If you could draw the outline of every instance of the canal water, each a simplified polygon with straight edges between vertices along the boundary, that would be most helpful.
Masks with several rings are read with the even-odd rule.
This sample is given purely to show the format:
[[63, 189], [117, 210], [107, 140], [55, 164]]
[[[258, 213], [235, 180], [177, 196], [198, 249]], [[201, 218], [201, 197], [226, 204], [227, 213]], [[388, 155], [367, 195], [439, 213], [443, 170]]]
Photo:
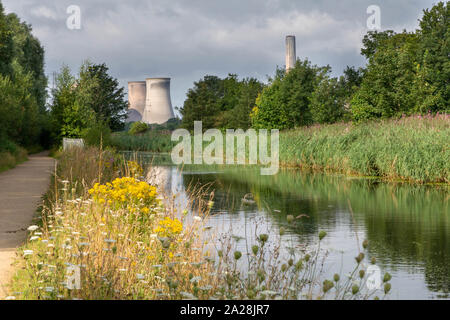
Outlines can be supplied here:
[[[182, 208], [190, 199], [192, 186], [202, 186], [214, 194], [214, 203], [208, 223], [213, 233], [232, 232], [237, 242], [237, 249], [249, 253], [256, 234], [267, 233], [275, 239], [281, 225], [287, 230], [281, 239], [289, 253], [300, 248], [317, 246], [319, 232], [325, 230], [327, 234], [320, 246], [327, 254], [323, 277], [330, 277], [335, 273], [345, 274], [351, 271], [355, 265], [354, 259], [363, 240], [369, 240], [368, 259], [375, 257], [382, 273], [388, 272], [392, 275], [390, 299], [450, 299], [450, 227], [449, 188], [445, 186], [416, 186], [408, 184], [385, 183], [372, 179], [357, 178], [338, 175], [311, 174], [291, 169], [281, 170], [276, 176], [261, 176], [258, 168], [217, 168], [209, 167], [180, 170], [173, 166], [154, 166], [160, 186], [177, 195], [178, 203]], [[255, 203], [242, 202], [246, 194], [252, 194]], [[298, 217], [292, 225], [287, 222], [287, 215]]]

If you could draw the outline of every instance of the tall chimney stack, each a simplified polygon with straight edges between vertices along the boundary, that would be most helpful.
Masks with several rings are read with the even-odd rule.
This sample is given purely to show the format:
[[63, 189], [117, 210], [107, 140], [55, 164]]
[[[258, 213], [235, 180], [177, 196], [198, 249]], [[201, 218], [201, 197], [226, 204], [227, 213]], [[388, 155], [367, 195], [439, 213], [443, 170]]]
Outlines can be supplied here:
[[296, 59], [296, 43], [295, 36], [289, 34], [286, 38], [286, 72], [287, 72], [295, 67]]

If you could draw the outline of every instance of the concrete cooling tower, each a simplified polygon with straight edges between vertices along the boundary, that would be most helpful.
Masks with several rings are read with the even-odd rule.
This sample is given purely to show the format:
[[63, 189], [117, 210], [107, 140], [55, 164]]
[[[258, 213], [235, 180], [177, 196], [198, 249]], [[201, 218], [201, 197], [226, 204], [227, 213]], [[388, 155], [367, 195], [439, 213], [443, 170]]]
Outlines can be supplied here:
[[133, 81], [128, 83], [128, 96], [129, 106], [128, 113], [127, 122], [134, 122], [141, 121], [144, 113], [146, 97], [146, 81]]
[[286, 37], [286, 70], [287, 72], [295, 67], [296, 59], [296, 41], [295, 36], [290, 35]]
[[152, 124], [154, 123], [161, 124], [166, 122], [170, 119], [175, 117], [172, 106], [170, 94], [170, 78], [146, 78], [146, 99], [144, 112], [142, 121], [146, 123]]

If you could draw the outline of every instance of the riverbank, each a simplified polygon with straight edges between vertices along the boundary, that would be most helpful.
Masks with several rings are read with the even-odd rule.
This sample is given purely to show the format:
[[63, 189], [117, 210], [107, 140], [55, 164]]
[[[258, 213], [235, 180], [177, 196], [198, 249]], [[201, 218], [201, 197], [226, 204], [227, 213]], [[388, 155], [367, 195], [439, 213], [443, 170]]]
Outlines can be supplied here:
[[19, 164], [27, 160], [28, 156], [27, 151], [23, 148], [19, 147], [15, 147], [15, 151], [6, 151], [0, 152], [0, 172], [2, 172], [13, 168]]
[[[337, 275], [331, 280], [322, 278], [320, 265], [326, 256], [320, 249], [320, 242], [328, 235], [323, 231], [317, 232], [317, 244], [286, 257], [279, 256], [284, 230], [280, 230], [280, 238], [258, 232], [247, 239], [250, 247], [248, 252], [238, 251], [232, 234], [215, 239], [207, 224], [210, 210], [214, 204], [212, 196], [199, 189], [189, 191], [194, 195], [189, 202], [184, 201], [181, 207], [175, 205], [174, 195], [166, 194], [153, 183], [151, 173], [147, 173], [138, 163], [126, 161], [114, 152], [89, 148], [63, 152], [58, 161], [57, 174], [46, 196], [46, 202], [39, 216], [39, 222], [29, 227], [30, 232], [28, 241], [18, 252], [18, 264], [24, 267], [19, 269], [13, 279], [10, 299], [203, 299], [322, 299], [331, 294], [330, 299], [368, 299], [376, 296], [383, 297], [390, 291], [389, 274], [382, 289], [368, 292], [366, 285], [367, 277], [362, 261], [366, 258], [362, 253], [356, 257], [354, 276], [349, 278]], [[361, 252], [368, 254], [368, 243], [364, 242]], [[295, 219], [290, 217], [291, 224]]]
[[17, 247], [23, 244], [27, 236], [27, 228], [31, 223], [42, 196], [48, 188], [52, 168], [55, 161], [43, 153], [30, 156], [28, 161], [19, 165], [15, 168], [7, 171], [0, 174], [0, 203], [2, 204], [0, 208], [0, 299], [6, 296], [6, 286], [10, 279], [13, 269], [12, 264], [16, 254]]
[[357, 175], [378, 177], [389, 180], [400, 180], [415, 183], [450, 183], [450, 149], [448, 144], [450, 135], [450, 115], [438, 115], [436, 116], [420, 116], [408, 117], [396, 120], [388, 120], [356, 124], [344, 123], [311, 127], [282, 132], [280, 136], [280, 164], [287, 167], [295, 167], [319, 171], [342, 173], [348, 175]]

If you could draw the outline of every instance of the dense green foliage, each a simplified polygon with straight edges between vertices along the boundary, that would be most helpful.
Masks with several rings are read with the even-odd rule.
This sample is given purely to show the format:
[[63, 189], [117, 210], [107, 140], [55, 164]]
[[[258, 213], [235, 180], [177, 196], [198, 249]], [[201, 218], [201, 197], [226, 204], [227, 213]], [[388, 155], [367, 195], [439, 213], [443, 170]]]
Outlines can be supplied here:
[[368, 65], [362, 83], [361, 88], [355, 95], [351, 103], [353, 116], [356, 121], [364, 120], [372, 118], [387, 118], [404, 114], [444, 111], [449, 112], [450, 90], [449, 84], [450, 74], [450, 60], [448, 56], [450, 49], [450, 15], [448, 3], [440, 2], [430, 10], [425, 10], [424, 15], [420, 23], [420, 29], [412, 33], [404, 32], [397, 34], [390, 30], [382, 32], [368, 32], [363, 41], [364, 47], [361, 52], [368, 60]]
[[391, 30], [370, 32], [363, 38], [361, 53], [367, 60], [367, 67], [358, 69], [347, 67], [342, 76], [334, 78], [330, 76], [331, 68], [312, 65], [308, 59], [298, 60], [294, 68], [287, 72], [283, 69], [278, 68], [266, 87], [252, 78], [239, 82], [234, 74], [223, 79], [213, 76], [207, 76], [195, 84], [189, 91], [182, 111], [184, 128], [192, 129], [194, 120], [202, 120], [204, 128], [247, 128], [251, 125], [255, 128], [270, 128], [287, 129], [315, 124], [330, 123], [353, 120], [357, 122], [377, 118], [399, 117], [403, 115], [443, 112], [450, 112], [450, 60], [448, 55], [450, 51], [450, 15], [448, 3], [440, 2], [430, 9], [425, 10], [418, 31], [397, 33]]
[[91, 109], [95, 112], [97, 122], [106, 122], [112, 130], [121, 130], [124, 126], [124, 121], [126, 117], [126, 111], [128, 108], [128, 103], [125, 97], [125, 92], [123, 87], [119, 87], [118, 80], [108, 74], [108, 67], [104, 64], [97, 64], [89, 65], [87, 71], [89, 79], [95, 83], [95, 93], [91, 98], [88, 104]]
[[124, 99], [123, 88], [119, 88], [117, 80], [107, 74], [108, 69], [104, 64], [96, 65], [86, 61], [81, 66], [77, 77], [71, 74], [70, 70], [67, 66], [63, 66], [58, 76], [57, 74], [55, 87], [52, 91], [51, 117], [53, 132], [57, 141], [64, 137], [76, 138], [83, 137], [89, 129], [106, 124], [112, 131], [123, 127], [123, 120], [128, 103]]
[[0, 2], [0, 115], [0, 151], [6, 151], [15, 154], [9, 150], [14, 143], [29, 148], [44, 142], [47, 135], [47, 113], [45, 107], [47, 78], [44, 73], [44, 50], [38, 39], [33, 36], [31, 26], [22, 21], [13, 13], [6, 15]]
[[354, 125], [342, 123], [330, 125], [316, 126], [282, 132], [280, 136], [280, 162], [284, 165], [323, 170], [342, 172], [348, 174], [357, 174], [371, 176], [378, 176], [393, 179], [403, 179], [418, 182], [450, 182], [450, 151], [448, 147], [448, 138], [450, 134], [450, 124], [448, 115], [438, 115], [436, 116], [418, 116], [392, 120]]
[[247, 78], [240, 81], [236, 75], [230, 74], [227, 78], [222, 79], [216, 76], [206, 76], [199, 81], [194, 83], [194, 88], [189, 89], [184, 105], [180, 110], [182, 117], [182, 127], [192, 130], [194, 121], [203, 121], [203, 128], [247, 128], [251, 126], [249, 114], [254, 106], [255, 100], [258, 94], [263, 89], [263, 84], [253, 78]]
[[143, 122], [134, 122], [131, 126], [128, 132], [133, 135], [134, 135], [146, 132], [149, 128], [147, 124]]

